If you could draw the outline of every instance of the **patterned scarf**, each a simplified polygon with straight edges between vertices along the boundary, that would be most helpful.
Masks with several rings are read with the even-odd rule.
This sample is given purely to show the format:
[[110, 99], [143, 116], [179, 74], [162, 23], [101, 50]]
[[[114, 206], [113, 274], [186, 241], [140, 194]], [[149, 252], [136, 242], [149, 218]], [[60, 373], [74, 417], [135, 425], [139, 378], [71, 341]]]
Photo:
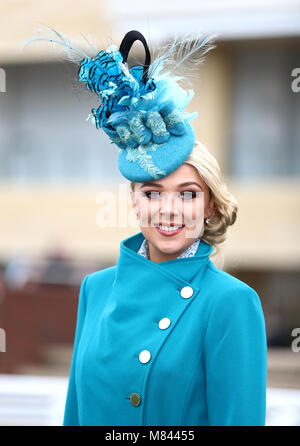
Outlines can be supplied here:
[[[192, 257], [194, 256], [198, 248], [200, 242], [200, 238], [198, 238], [198, 239], [194, 241], [192, 245], [191, 245], [180, 255], [176, 258], [181, 258]], [[137, 253], [149, 259], [149, 244], [147, 239], [145, 238], [142, 243]]]

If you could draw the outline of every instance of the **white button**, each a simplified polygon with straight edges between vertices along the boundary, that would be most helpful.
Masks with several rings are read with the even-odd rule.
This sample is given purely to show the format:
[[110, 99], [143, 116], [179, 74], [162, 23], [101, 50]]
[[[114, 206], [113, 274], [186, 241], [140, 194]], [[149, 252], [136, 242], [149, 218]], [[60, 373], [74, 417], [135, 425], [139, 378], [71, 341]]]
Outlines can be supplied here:
[[170, 319], [166, 317], [166, 318], [161, 319], [159, 322], [159, 328], [161, 329], [165, 329], [169, 327], [171, 322], [170, 323]]
[[182, 288], [180, 293], [183, 298], [190, 298], [193, 294], [193, 288], [189, 286], [186, 286]]
[[140, 362], [145, 363], [146, 363], [150, 360], [151, 356], [151, 354], [148, 350], [144, 350], [140, 352], [139, 357]]

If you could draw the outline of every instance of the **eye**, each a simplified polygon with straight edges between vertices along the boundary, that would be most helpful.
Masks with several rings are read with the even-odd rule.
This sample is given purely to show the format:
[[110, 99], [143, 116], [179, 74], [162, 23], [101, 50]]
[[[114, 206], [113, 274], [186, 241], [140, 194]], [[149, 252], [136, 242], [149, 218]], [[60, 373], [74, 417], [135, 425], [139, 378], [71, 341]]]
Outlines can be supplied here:
[[196, 192], [192, 191], [185, 191], [183, 192], [182, 192], [184, 200], [185, 199], [186, 201], [186, 199], [188, 200], [192, 199], [196, 197]]
[[[159, 192], [157, 191], [147, 191], [149, 192], [145, 192], [144, 195], [149, 199], [154, 199], [159, 198]], [[148, 195], [151, 194], [150, 196]]]

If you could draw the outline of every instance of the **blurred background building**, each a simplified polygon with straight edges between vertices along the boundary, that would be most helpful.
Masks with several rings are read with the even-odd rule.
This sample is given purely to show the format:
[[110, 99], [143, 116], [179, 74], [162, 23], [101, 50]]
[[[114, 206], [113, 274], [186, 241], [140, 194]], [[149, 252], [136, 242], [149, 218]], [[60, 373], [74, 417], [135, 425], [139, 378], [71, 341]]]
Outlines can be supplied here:
[[[61, 1], [7, 0], [1, 4], [0, 49], [1, 85], [0, 90], [0, 325], [6, 332], [6, 351], [0, 352], [0, 371], [5, 379], [34, 375], [67, 379], [72, 354], [79, 286], [85, 274], [117, 263], [121, 240], [139, 231], [138, 226], [119, 223], [121, 205], [125, 202], [130, 213], [130, 202], [126, 192], [127, 183], [118, 170], [118, 153], [107, 137], [86, 119], [92, 108], [98, 106], [95, 97], [76, 81], [77, 66], [65, 61], [49, 42], [33, 42], [21, 51], [23, 43], [36, 35], [34, 30], [47, 25], [83, 44], [87, 35], [102, 50], [112, 43], [119, 45], [126, 31], [137, 29], [144, 34], [152, 53], [175, 36], [191, 32], [217, 35], [217, 48], [208, 53], [206, 63], [199, 70], [199, 79], [193, 82], [195, 95], [187, 111], [198, 111], [199, 117], [193, 123], [198, 138], [217, 159], [230, 190], [237, 198], [239, 207], [237, 221], [229, 231], [228, 245], [225, 250], [223, 269], [249, 284], [259, 293], [265, 316], [268, 342], [268, 389], [270, 393], [268, 423], [300, 424], [300, 399], [298, 393], [287, 393], [300, 389], [300, 353], [291, 347], [296, 335], [294, 329], [300, 326], [300, 78], [300, 19], [300, 0], [241, 1], [213, 0], [208, 3], [201, 0], [153, 2], [147, 8], [142, 2], [114, 0], [110, 2], [96, 0]], [[109, 204], [116, 209], [116, 223], [106, 227], [99, 227], [97, 216], [103, 205], [103, 193], [108, 193]], [[144, 51], [141, 42], [135, 42], [128, 59], [144, 63]], [[6, 408], [0, 407], [0, 424], [9, 424]], [[282, 396], [281, 405], [290, 415], [284, 419], [276, 404]]]

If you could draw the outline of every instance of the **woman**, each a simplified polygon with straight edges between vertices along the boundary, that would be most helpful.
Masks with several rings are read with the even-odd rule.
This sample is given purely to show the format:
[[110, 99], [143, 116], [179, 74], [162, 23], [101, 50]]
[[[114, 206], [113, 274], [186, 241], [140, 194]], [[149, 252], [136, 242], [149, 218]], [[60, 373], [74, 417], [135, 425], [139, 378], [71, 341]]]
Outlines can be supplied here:
[[[141, 232], [121, 241], [118, 265], [86, 275], [80, 290], [76, 335], [63, 425], [147, 425], [151, 426], [222, 425], [265, 425], [267, 348], [264, 318], [259, 297], [253, 289], [241, 281], [216, 267], [210, 259], [213, 249], [225, 241], [227, 227], [235, 221], [237, 207], [234, 199], [221, 179], [217, 162], [201, 143], [197, 142], [188, 160], [172, 173], [154, 183], [131, 183], [134, 208], [142, 221]], [[192, 234], [192, 220], [202, 236], [185, 237], [188, 229]], [[184, 221], [190, 224], [171, 233], [172, 224], [182, 225]], [[171, 227], [160, 231], [154, 221]], [[161, 197], [164, 193], [171, 206], [166, 206]], [[204, 209], [196, 218], [196, 207]], [[187, 186], [179, 186], [188, 182], [194, 183]], [[153, 225], [144, 224], [152, 219]]]
[[[222, 179], [217, 161], [197, 140], [189, 121], [198, 115], [183, 112], [193, 95], [193, 90], [186, 91], [177, 84], [178, 74], [190, 75], [203, 61], [203, 55], [212, 48], [211, 38], [176, 41], [162, 51], [151, 64], [148, 46], [142, 34], [134, 30], [126, 34], [119, 49], [114, 45], [92, 57], [70, 45], [70, 41], [54, 31], [62, 44], [72, 53], [69, 59], [74, 62], [79, 54], [80, 62], [78, 80], [86, 83], [87, 88], [101, 98], [100, 107], [92, 110], [97, 128], [102, 128], [119, 150], [119, 170], [131, 183], [132, 204], [140, 223], [140, 232], [122, 241], [117, 265], [86, 275], [80, 288], [75, 339], [63, 425], [133, 426], [138, 425], [162, 426], [211, 425], [265, 425], [267, 349], [264, 317], [259, 297], [254, 289], [217, 267], [210, 258], [218, 254], [226, 238], [227, 229], [236, 219], [237, 205]], [[127, 56], [132, 45], [137, 39], [143, 43], [146, 55], [144, 65], [127, 66]], [[171, 69], [165, 71], [166, 62], [170, 62]], [[178, 60], [171, 61], [173, 54]]]

